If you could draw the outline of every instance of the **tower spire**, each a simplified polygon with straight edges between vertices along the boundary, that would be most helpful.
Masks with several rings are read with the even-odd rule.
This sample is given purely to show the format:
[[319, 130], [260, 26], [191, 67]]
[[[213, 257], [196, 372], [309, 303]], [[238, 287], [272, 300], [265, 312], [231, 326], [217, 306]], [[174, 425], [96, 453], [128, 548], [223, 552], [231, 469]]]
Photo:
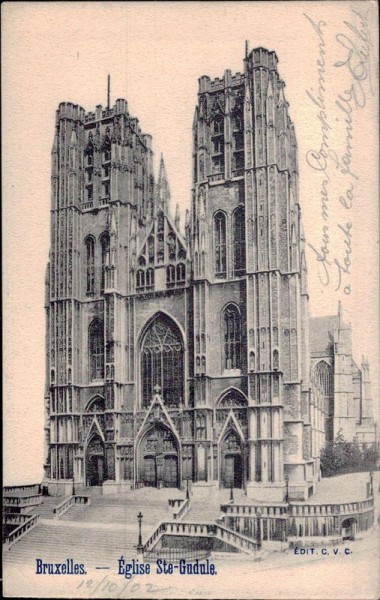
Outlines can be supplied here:
[[162, 153], [161, 154], [159, 171], [158, 184], [158, 204], [166, 211], [168, 208], [168, 203], [170, 199], [170, 190], [168, 181], [166, 171], [164, 160]]

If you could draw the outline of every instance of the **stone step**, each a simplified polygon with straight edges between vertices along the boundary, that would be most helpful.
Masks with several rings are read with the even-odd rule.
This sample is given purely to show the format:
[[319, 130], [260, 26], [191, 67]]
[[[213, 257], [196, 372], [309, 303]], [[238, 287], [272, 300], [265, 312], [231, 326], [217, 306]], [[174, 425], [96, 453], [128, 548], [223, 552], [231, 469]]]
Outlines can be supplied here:
[[74, 527], [38, 525], [17, 542], [7, 551], [3, 555], [6, 562], [33, 562], [38, 557], [47, 562], [63, 562], [69, 557], [90, 567], [106, 565], [116, 562], [118, 555], [132, 556], [136, 554], [135, 546], [137, 542], [137, 531], [120, 530], [120, 532], [94, 528], [80, 529]]

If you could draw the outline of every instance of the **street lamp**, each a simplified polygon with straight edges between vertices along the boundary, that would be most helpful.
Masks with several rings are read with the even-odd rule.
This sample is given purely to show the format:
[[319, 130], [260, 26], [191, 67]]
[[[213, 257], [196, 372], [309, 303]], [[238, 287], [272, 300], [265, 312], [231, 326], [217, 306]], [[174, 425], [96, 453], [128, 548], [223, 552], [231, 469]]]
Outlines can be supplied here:
[[140, 512], [137, 516], [139, 529], [138, 538], [137, 550], [140, 551], [144, 550], [143, 549], [142, 538], [142, 523], [143, 515], [140, 510]]
[[286, 487], [285, 502], [289, 502], [289, 475], [286, 475], [285, 478]]
[[258, 549], [260, 549], [262, 544], [261, 527], [261, 512], [259, 507], [256, 512], [257, 520], [257, 543]]

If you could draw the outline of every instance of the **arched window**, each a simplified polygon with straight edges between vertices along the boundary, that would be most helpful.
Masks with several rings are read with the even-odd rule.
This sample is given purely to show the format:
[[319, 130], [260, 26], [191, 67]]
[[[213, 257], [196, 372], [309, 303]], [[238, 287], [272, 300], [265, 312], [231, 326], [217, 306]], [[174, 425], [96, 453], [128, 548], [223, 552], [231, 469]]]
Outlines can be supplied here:
[[140, 269], [140, 270], [137, 271], [136, 276], [136, 289], [139, 290], [143, 289], [145, 285], [145, 275], [144, 271]]
[[217, 135], [224, 134], [224, 120], [222, 116], [219, 115], [214, 119], [213, 124], [213, 135]]
[[87, 405], [84, 412], [87, 413], [104, 412], [105, 408], [104, 399], [100, 397], [96, 397], [92, 399], [91, 399]]
[[90, 236], [90, 237], [86, 238], [85, 242], [86, 250], [86, 268], [87, 290], [87, 294], [94, 294], [95, 278], [95, 258], [94, 254], [95, 248], [95, 243], [94, 239]]
[[103, 162], [107, 162], [111, 160], [111, 142], [108, 133], [109, 133], [109, 129], [107, 128], [106, 134], [103, 145], [102, 149], [103, 153]]
[[181, 282], [185, 280], [185, 266], [183, 263], [179, 263], [177, 266], [177, 281]]
[[149, 264], [154, 264], [154, 237], [152, 236], [151, 235], [148, 239], [148, 258]]
[[316, 382], [322, 389], [325, 396], [331, 396], [333, 392], [332, 377], [332, 371], [331, 366], [324, 361], [320, 361], [315, 368], [315, 376]]
[[217, 404], [217, 408], [245, 408], [248, 404], [247, 400], [244, 395], [237, 390], [232, 390], [224, 394], [220, 399]]
[[243, 208], [237, 208], [234, 213], [233, 231], [234, 249], [234, 269], [235, 275], [239, 275], [244, 274], [245, 270], [246, 255], [245, 248], [245, 217]]
[[174, 322], [167, 316], [158, 314], [153, 320], [144, 336], [141, 351], [141, 375], [142, 401], [143, 407], [148, 407], [154, 395], [154, 389], [156, 385], [160, 386], [163, 400], [167, 405], [178, 405], [182, 402], [184, 395], [184, 349], [181, 334]]
[[101, 291], [103, 294], [105, 287], [105, 278], [106, 268], [108, 260], [109, 250], [109, 246], [110, 242], [108, 233], [105, 233], [100, 237], [101, 249]]
[[218, 276], [226, 276], [226, 215], [222, 212], [218, 212], [214, 217], [214, 239], [215, 261], [215, 274]]
[[241, 369], [241, 317], [238, 308], [233, 304], [229, 304], [224, 310], [223, 318], [224, 324], [224, 368], [228, 370], [231, 369]]
[[92, 140], [93, 138], [92, 133], [90, 132], [87, 146], [85, 150], [85, 154], [87, 158], [87, 165], [85, 166], [92, 167], [93, 165], [93, 159], [94, 149]]
[[167, 285], [171, 285], [175, 284], [175, 266], [173, 265], [168, 265], [167, 269], [166, 270]]
[[90, 380], [100, 380], [104, 378], [104, 330], [102, 321], [96, 319], [90, 324], [89, 331], [89, 352], [90, 374]]
[[146, 287], [149, 288], [153, 288], [154, 286], [154, 269], [152, 268], [148, 268], [146, 274]]
[[276, 348], [273, 352], [273, 368], [274, 370], [278, 370], [279, 368], [279, 353], [277, 349]]

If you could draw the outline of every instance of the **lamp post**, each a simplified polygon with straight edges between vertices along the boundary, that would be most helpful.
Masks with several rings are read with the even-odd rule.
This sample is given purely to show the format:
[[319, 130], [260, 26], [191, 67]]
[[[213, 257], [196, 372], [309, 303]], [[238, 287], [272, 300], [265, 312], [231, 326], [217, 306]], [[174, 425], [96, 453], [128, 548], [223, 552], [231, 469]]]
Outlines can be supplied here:
[[256, 513], [257, 519], [257, 543], [258, 549], [261, 549], [262, 540], [261, 531], [261, 513], [260, 508], [258, 508]]
[[285, 502], [289, 502], [289, 475], [286, 475], [285, 478], [286, 487]]
[[140, 512], [137, 516], [139, 529], [138, 538], [137, 550], [141, 552], [143, 550], [142, 537], [142, 523], [143, 515], [140, 510]]

